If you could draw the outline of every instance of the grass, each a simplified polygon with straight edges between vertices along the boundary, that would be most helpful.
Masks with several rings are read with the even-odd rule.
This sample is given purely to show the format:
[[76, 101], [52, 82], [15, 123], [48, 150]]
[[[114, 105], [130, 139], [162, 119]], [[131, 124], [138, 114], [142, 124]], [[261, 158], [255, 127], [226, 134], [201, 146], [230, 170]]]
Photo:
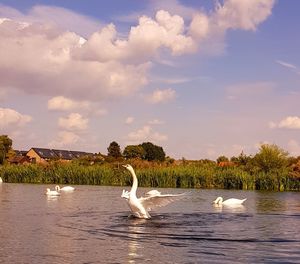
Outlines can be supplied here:
[[[139, 180], [139, 186], [148, 187], [189, 188], [209, 188], [232, 189], [257, 190], [272, 190], [281, 191], [300, 190], [300, 183], [299, 179], [291, 178], [285, 171], [269, 173], [258, 172], [253, 175], [238, 167], [228, 167], [222, 168], [212, 164], [194, 164], [168, 165], [154, 164], [133, 164]], [[63, 164], [57, 163], [53, 163], [45, 166], [36, 164], [24, 165], [5, 165], [0, 167], [0, 175], [4, 182], [18, 183], [69, 184], [120, 186], [128, 186], [132, 184], [131, 174], [117, 163], [107, 163], [99, 165], [82, 165], [74, 163]]]

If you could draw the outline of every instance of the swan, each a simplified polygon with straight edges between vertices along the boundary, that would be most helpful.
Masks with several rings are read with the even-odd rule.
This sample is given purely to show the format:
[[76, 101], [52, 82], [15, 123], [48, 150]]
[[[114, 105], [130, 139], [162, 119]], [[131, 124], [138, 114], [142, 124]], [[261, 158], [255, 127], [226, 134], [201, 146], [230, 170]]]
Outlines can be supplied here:
[[46, 195], [51, 196], [59, 196], [60, 194], [58, 191], [54, 190], [50, 190], [50, 188], [47, 188], [46, 191]]
[[128, 203], [130, 209], [133, 215], [138, 218], [147, 219], [151, 218], [149, 212], [156, 207], [161, 207], [166, 205], [172, 202], [180, 197], [186, 193], [178, 194], [162, 194], [156, 190], [152, 190], [146, 193], [144, 197], [137, 198], [136, 194], [138, 185], [137, 177], [133, 168], [131, 165], [127, 164], [128, 165], [121, 165], [124, 167], [131, 173], [133, 179], [133, 183], [130, 192], [123, 190], [121, 197], [126, 199]]
[[247, 198], [243, 199], [230, 198], [226, 200], [224, 200], [224, 202], [222, 197], [217, 197], [217, 199], [213, 202], [214, 204], [223, 205], [240, 205], [244, 203], [244, 200], [245, 202]]
[[71, 186], [66, 186], [61, 188], [59, 187], [61, 186], [57, 185], [56, 184], [55, 189], [57, 192], [63, 191], [66, 192], [71, 192], [75, 190], [75, 188]]
[[3, 183], [3, 181], [1, 177], [0, 178], [0, 183]]
[[123, 198], [124, 198], [128, 200], [129, 198], [129, 196], [130, 192], [125, 190], [123, 190], [121, 196]]

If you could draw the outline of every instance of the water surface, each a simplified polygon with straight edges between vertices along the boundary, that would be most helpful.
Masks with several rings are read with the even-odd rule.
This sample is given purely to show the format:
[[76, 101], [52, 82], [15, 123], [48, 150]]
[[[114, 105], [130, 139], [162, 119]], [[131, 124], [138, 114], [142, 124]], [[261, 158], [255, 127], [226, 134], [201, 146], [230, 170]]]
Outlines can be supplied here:
[[[137, 219], [130, 217], [126, 201], [120, 197], [123, 187], [77, 186], [75, 192], [63, 194], [59, 197], [50, 199], [44, 194], [47, 187], [53, 189], [55, 185], [10, 184], [4, 183], [0, 186], [0, 263], [300, 263], [300, 192], [266, 192], [242, 191], [160, 189], [164, 193], [177, 193], [189, 191], [189, 195], [179, 201], [151, 213], [152, 217], [150, 220]], [[244, 206], [234, 207], [214, 207], [211, 202], [218, 196], [241, 198], [248, 198]], [[139, 194], [146, 192], [148, 188], [139, 188]]]

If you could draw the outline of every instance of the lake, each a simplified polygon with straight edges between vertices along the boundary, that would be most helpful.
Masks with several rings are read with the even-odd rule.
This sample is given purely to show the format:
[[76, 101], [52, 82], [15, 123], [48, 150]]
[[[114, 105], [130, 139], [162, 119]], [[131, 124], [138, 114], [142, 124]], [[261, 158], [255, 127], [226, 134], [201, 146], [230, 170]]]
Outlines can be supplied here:
[[[56, 198], [49, 198], [44, 194], [47, 187], [54, 189], [54, 185], [11, 184], [3, 183], [0, 187], [0, 263], [143, 263], [300, 263], [300, 192], [270, 192], [191, 189], [159, 189], [163, 193], [173, 193], [190, 192], [184, 198], [158, 210], [151, 212], [152, 219], [147, 220], [128, 217], [129, 210], [125, 200], [120, 197], [123, 187], [77, 186], [73, 193], [66, 193]], [[247, 198], [244, 206], [234, 207], [216, 207], [211, 203], [217, 196], [241, 198]], [[150, 188], [138, 188], [140, 196]]]

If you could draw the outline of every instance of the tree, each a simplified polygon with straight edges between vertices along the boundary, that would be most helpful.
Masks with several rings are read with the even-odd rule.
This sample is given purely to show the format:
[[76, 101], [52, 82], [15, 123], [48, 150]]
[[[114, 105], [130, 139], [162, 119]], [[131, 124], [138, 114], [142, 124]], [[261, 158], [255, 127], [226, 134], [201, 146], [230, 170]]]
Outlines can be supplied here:
[[138, 158], [143, 159], [145, 156], [145, 152], [144, 148], [140, 145], [130, 145], [126, 146], [123, 152], [123, 156], [128, 159], [133, 158]]
[[224, 162], [228, 162], [229, 160], [226, 156], [222, 155], [223, 156], [219, 156], [216, 161], [218, 162], [216, 163]]
[[0, 138], [0, 164], [3, 164], [6, 158], [7, 154], [11, 149], [12, 145], [12, 140], [6, 135], [1, 135]]
[[259, 151], [254, 157], [253, 160], [254, 165], [256, 165], [261, 170], [265, 172], [265, 173], [286, 168], [288, 163], [288, 152], [285, 151], [276, 145], [275, 144], [269, 145], [271, 144], [262, 144]]
[[251, 160], [252, 159], [251, 156], [248, 156], [242, 151], [238, 157], [231, 157], [230, 161], [231, 161], [239, 165], [240, 166], [246, 166]]
[[147, 143], [142, 143], [140, 146], [144, 149], [145, 153], [145, 155], [144, 159], [148, 160], [149, 161], [157, 160], [160, 161], [164, 161], [166, 156], [166, 155], [162, 147], [155, 145], [154, 144], [150, 142], [145, 142]]
[[107, 149], [108, 151], [108, 155], [109, 157], [118, 158], [122, 156], [120, 147], [118, 143], [114, 141], [113, 142], [112, 141]]

